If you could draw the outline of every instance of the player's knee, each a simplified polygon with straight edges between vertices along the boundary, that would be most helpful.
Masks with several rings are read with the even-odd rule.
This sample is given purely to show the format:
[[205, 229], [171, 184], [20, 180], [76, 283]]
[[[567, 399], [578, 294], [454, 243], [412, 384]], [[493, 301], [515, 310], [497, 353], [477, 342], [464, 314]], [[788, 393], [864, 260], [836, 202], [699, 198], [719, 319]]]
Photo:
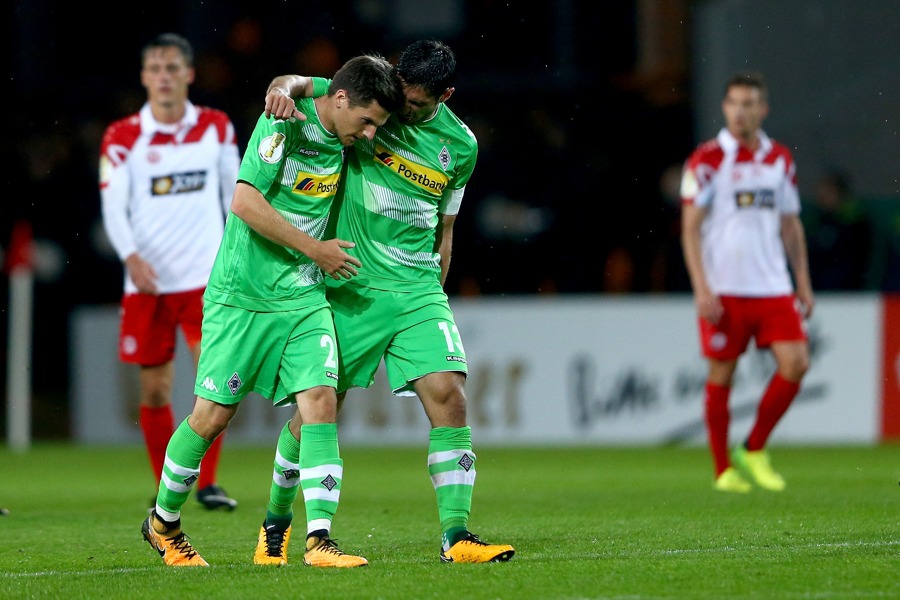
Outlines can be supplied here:
[[170, 403], [171, 399], [171, 392], [170, 387], [160, 383], [145, 384], [142, 389], [141, 400], [141, 404], [147, 406], [155, 408], [162, 407]]
[[810, 364], [808, 355], [799, 352], [798, 354], [790, 357], [784, 361], [779, 370], [783, 377], [790, 381], [799, 381], [804, 377], [809, 368]]

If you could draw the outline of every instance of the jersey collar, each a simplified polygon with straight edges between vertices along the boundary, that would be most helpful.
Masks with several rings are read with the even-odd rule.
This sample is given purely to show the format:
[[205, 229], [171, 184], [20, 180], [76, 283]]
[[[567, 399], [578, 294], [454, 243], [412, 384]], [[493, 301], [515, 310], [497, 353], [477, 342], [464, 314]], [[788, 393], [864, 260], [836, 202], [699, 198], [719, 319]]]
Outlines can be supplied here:
[[153, 116], [149, 103], [145, 103], [140, 112], [140, 119], [141, 131], [148, 133], [159, 133], [172, 135], [176, 134], [180, 131], [189, 129], [198, 123], [198, 112], [195, 106], [189, 100], [185, 100], [185, 115], [179, 123], [166, 124], [158, 122]]
[[[717, 135], [717, 141], [720, 146], [725, 152], [730, 153], [736, 152], [740, 146], [740, 142], [729, 132], [727, 128], [722, 128]], [[768, 153], [772, 147], [772, 141], [764, 131], [760, 129], [758, 133], [760, 144], [756, 152], [764, 154]]]

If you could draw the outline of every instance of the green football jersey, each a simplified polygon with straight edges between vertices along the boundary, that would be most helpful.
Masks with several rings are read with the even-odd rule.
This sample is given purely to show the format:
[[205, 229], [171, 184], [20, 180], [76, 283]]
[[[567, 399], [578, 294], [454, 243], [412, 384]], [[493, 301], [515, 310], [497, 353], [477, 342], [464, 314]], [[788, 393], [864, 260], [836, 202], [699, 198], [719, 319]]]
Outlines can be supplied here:
[[[297, 101], [298, 109], [306, 115], [306, 121], [283, 121], [260, 116], [243, 157], [237, 179], [253, 185], [288, 222], [316, 239], [322, 239], [341, 175], [345, 149], [337, 137], [325, 130], [318, 118], [312, 98]], [[271, 241], [256, 232], [232, 212], [227, 219], [224, 235], [208, 283], [205, 296], [210, 301], [262, 312], [291, 310], [308, 306], [324, 300], [323, 275], [320, 268], [304, 254]]]
[[[356, 246], [346, 251], [361, 260], [360, 274], [347, 282], [379, 289], [404, 291], [440, 287], [440, 258], [434, 245], [439, 214], [456, 214], [464, 187], [471, 177], [477, 158], [477, 140], [469, 128], [442, 102], [432, 118], [415, 126], [403, 125], [394, 114], [377, 130], [373, 140], [359, 139], [349, 152], [333, 219], [334, 237], [354, 242]], [[317, 86], [322, 83], [313, 78]]]

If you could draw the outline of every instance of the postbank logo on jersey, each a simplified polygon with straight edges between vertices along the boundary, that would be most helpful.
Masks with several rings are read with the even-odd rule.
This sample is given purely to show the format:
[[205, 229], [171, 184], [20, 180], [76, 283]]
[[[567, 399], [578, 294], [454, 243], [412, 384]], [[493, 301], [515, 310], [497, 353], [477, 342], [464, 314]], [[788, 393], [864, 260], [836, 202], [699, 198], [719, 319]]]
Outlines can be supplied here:
[[327, 198], [332, 196], [336, 193], [338, 184], [340, 179], [340, 172], [327, 175], [320, 175], [300, 172], [297, 176], [292, 187], [292, 192], [307, 196], [321, 198]]
[[735, 192], [735, 200], [737, 209], [755, 207], [766, 209], [771, 209], [775, 207], [775, 195], [773, 190], [767, 189], [759, 189], [757, 190], [744, 190]]
[[441, 195], [449, 182], [449, 177], [445, 174], [405, 159], [380, 145], [376, 144], [374, 158], [378, 162], [400, 175], [413, 184], [436, 195]]
[[151, 180], [151, 192], [153, 196], [159, 196], [193, 192], [201, 190], [205, 187], [207, 175], [207, 171], [192, 171], [186, 172], [154, 177]]

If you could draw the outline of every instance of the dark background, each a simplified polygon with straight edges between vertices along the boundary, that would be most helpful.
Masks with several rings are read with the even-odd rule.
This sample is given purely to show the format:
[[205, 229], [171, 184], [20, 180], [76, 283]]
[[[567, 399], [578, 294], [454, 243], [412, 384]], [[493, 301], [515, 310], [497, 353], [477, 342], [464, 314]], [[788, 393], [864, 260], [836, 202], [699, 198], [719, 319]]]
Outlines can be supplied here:
[[[450, 106], [473, 129], [479, 141], [479, 160], [457, 220], [453, 264], [446, 288], [450, 295], [689, 293], [679, 245], [678, 168], [694, 146], [722, 126], [718, 110], [723, 80], [739, 67], [764, 70], [772, 87], [772, 114], [765, 127], [795, 151], [811, 226], [819, 224], [815, 202], [816, 180], [834, 169], [846, 175], [870, 230], [873, 248], [850, 267], [866, 274], [855, 284], [836, 282], [833, 289], [900, 290], [900, 266], [892, 266], [892, 252], [900, 256], [900, 219], [891, 210], [898, 198], [898, 121], [900, 5], [892, 1], [800, 0], [796, 1], [574, 0], [541, 3], [482, 0], [363, 0], [323, 3], [263, 0], [113, 4], [41, 0], [8, 4], [5, 56], [9, 57], [10, 133], [4, 138], [4, 199], [0, 244], [5, 250], [14, 223], [24, 219], [32, 225], [36, 244], [34, 362], [35, 436], [67, 436], [69, 313], [79, 304], [117, 304], [122, 290], [122, 270], [101, 229], [97, 172], [99, 142], [106, 124], [138, 110], [146, 97], [139, 81], [141, 47], [158, 32], [173, 31], [188, 36], [196, 51], [197, 82], [191, 88], [191, 101], [226, 110], [236, 125], [241, 152], [263, 105], [266, 86], [274, 75], [291, 72], [330, 77], [346, 59], [363, 52], [377, 52], [392, 59], [413, 39], [441, 38], [458, 53], [459, 77]], [[7, 279], [2, 278], [0, 334], [7, 338]], [[5, 393], [6, 345], [1, 382]]]

